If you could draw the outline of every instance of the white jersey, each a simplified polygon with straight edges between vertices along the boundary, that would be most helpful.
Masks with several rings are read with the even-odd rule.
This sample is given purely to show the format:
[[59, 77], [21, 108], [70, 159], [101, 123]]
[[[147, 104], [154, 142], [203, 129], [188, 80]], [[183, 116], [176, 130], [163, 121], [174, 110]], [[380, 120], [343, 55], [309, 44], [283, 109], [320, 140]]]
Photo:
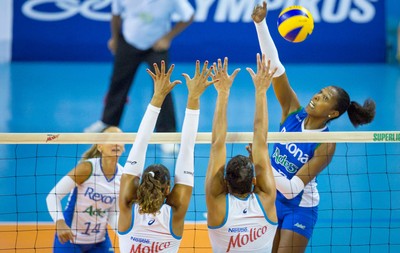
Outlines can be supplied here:
[[122, 173], [122, 166], [117, 164], [116, 172], [113, 178], [109, 179], [106, 178], [103, 172], [101, 164], [101, 158], [93, 158], [93, 159], [86, 160], [92, 164], [92, 173], [86, 181], [72, 190], [64, 214], [65, 220], [75, 235], [76, 235], [75, 244], [90, 244], [104, 241], [107, 229], [108, 217], [109, 212], [113, 212], [117, 211], [118, 199], [117, 199], [120, 187], [120, 181]]
[[170, 205], [163, 204], [159, 212], [155, 216], [151, 214], [140, 214], [138, 205], [134, 203], [132, 210], [132, 223], [129, 229], [125, 232], [118, 232], [119, 236], [119, 241], [120, 251], [124, 253], [126, 252], [139, 253], [146, 252], [150, 253], [155, 252], [164, 252], [171, 253], [178, 252], [181, 240], [181, 237], [173, 234], [171, 225], [172, 223], [172, 210]]
[[252, 193], [245, 199], [240, 199], [230, 194], [227, 194], [226, 199], [226, 213], [224, 223], [217, 227], [208, 227], [209, 235], [212, 247], [214, 253], [227, 252], [255, 252], [262, 253], [271, 252], [274, 238], [277, 227], [277, 223], [270, 221], [267, 216], [257, 195], [257, 194]]

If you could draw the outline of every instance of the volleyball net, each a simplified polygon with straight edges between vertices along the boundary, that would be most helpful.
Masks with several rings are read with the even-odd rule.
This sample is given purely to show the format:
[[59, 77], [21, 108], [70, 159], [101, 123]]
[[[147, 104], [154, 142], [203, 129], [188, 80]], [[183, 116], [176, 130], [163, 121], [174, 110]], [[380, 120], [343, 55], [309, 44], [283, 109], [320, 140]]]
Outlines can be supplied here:
[[[268, 140], [271, 152], [273, 143], [291, 143], [306, 142], [337, 143], [335, 155], [326, 169], [317, 177], [320, 202], [317, 223], [306, 252], [400, 252], [400, 131], [389, 132], [340, 132], [318, 133], [269, 133]], [[51, 252], [54, 238], [54, 226], [46, 207], [46, 196], [58, 181], [77, 165], [82, 155], [92, 144], [107, 143], [111, 144], [124, 143], [126, 151], [120, 159], [120, 164], [124, 164], [136, 134], [132, 133], [56, 133], [52, 134], [40, 133], [19, 133], [0, 135], [0, 252]], [[205, 204], [204, 183], [209, 155], [211, 133], [198, 133], [195, 150], [195, 185], [191, 202], [186, 218], [185, 230], [179, 252], [211, 252], [206, 225], [207, 209]], [[172, 175], [178, 153], [166, 154], [161, 151], [160, 144], [171, 143], [178, 145], [180, 141], [180, 133], [155, 133], [151, 138], [146, 160], [146, 166], [153, 163], [161, 163], [170, 169]], [[238, 154], [248, 155], [245, 146], [252, 141], [252, 132], [227, 134], [227, 154], [231, 157]], [[116, 235], [110, 231], [115, 248], [119, 253]]]

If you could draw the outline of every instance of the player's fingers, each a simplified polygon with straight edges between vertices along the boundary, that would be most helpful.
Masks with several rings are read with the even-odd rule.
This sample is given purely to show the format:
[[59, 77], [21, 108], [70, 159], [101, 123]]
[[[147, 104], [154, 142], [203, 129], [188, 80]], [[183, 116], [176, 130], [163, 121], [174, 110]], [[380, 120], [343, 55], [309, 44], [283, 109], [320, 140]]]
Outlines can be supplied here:
[[[170, 76], [171, 76], [173, 71], [175, 67], [175, 64], [171, 64], [170, 68], [168, 70], [167, 75]], [[162, 69], [164, 67], [164, 70], [162, 73], [166, 73], [164, 72], [165, 71], [165, 64], [163, 60], [162, 63]]]
[[150, 69], [146, 69], [147, 73], [150, 75], [153, 80], [157, 77], [156, 76]]
[[224, 64], [223, 67], [224, 65], [224, 70], [227, 71], [228, 69], [228, 57], [225, 57], [224, 60]]
[[258, 52], [256, 56], [257, 62], [257, 72], [260, 72], [262, 69], [262, 65], [261, 58], [259, 53]]
[[236, 69], [235, 70], [232, 74], [231, 77], [233, 79], [235, 79], [237, 75], [240, 71], [242, 69], [238, 68]]
[[206, 88], [207, 87], [211, 85], [220, 81], [219, 79], [214, 79], [210, 81], [209, 80], [206, 84]]
[[223, 72], [223, 67], [221, 59], [218, 59], [218, 64], [217, 62], [218, 68], [218, 70], [221, 71], [222, 70]]
[[271, 65], [271, 61], [272, 60], [268, 59], [267, 64], [267, 72], [269, 73]]
[[170, 84], [174, 87], [177, 85], [183, 83], [179, 80], [176, 80], [171, 83]]
[[189, 75], [185, 73], [182, 73], [182, 75], [184, 78], [187, 83], [190, 79]]
[[206, 76], [207, 76], [207, 75], [209, 71], [208, 70], [208, 61], [206, 60], [203, 65], [203, 68], [201, 73]]
[[249, 73], [252, 78], [254, 78], [255, 74], [253, 70], [251, 68], [247, 67], [246, 69]]
[[163, 59], [161, 62], [161, 73], [163, 74], [167, 73], [165, 71], [165, 62]]
[[160, 70], [157, 64], [158, 63], [153, 63], [154, 71], [155, 71], [155, 75], [158, 76], [160, 74]]
[[70, 231], [68, 237], [68, 241], [72, 241], [74, 243], [75, 242], [75, 238], [74, 234]]
[[206, 70], [205, 76], [208, 77], [213, 76], [213, 75], [215, 72], [215, 67], [216, 66], [212, 65]]
[[272, 71], [271, 74], [271, 76], [272, 78], [278, 69], [276, 66]]

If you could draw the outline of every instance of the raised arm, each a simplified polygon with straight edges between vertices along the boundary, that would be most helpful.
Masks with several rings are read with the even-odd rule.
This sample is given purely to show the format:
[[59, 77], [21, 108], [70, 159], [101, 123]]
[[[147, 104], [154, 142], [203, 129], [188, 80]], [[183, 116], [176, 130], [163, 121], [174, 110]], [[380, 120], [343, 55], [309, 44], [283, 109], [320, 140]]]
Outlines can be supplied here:
[[198, 130], [199, 117], [200, 113], [200, 98], [207, 87], [217, 80], [210, 81], [206, 80], [210, 77], [211, 71], [208, 67], [208, 61], [205, 62], [201, 71], [200, 68], [200, 62], [196, 61], [196, 68], [194, 78], [190, 78], [187, 74], [183, 74], [188, 90], [188, 96], [185, 116], [182, 128], [181, 143], [180, 149], [177, 160], [175, 172], [175, 183], [173, 188], [167, 199], [167, 203], [173, 208], [173, 224], [172, 228], [174, 233], [178, 235], [182, 235], [183, 231], [184, 220], [190, 201], [194, 184], [194, 152], [195, 142]]
[[270, 60], [266, 63], [264, 54], [261, 60], [259, 53], [257, 55], [257, 74], [250, 68], [247, 69], [251, 76], [255, 87], [255, 106], [254, 127], [252, 151], [252, 157], [255, 168], [256, 182], [254, 192], [258, 194], [263, 205], [267, 213], [268, 218], [273, 221], [277, 221], [275, 206], [276, 191], [274, 178], [268, 152], [268, 146], [267, 142], [268, 128], [269, 123], [268, 118], [268, 106], [266, 93], [271, 84], [272, 76], [276, 72], [276, 68], [270, 73]]
[[212, 130], [212, 139], [210, 155], [205, 184], [206, 200], [209, 213], [209, 218], [211, 218], [210, 211], [215, 211], [222, 206], [220, 206], [218, 200], [222, 198], [224, 200], [226, 192], [226, 186], [224, 180], [224, 170], [226, 159], [226, 145], [225, 143], [227, 131], [227, 108], [230, 89], [235, 78], [240, 69], [236, 69], [230, 76], [228, 73], [228, 59], [224, 58], [224, 63], [218, 58], [218, 64], [214, 63], [214, 67], [215, 75], [213, 75], [213, 79], [219, 79], [219, 82], [214, 84], [218, 94], [214, 115]]
[[271, 68], [277, 68], [272, 81], [275, 94], [281, 106], [282, 110], [282, 121], [292, 112], [298, 109], [300, 106], [297, 96], [291, 87], [284, 67], [280, 61], [278, 52], [274, 42], [270, 34], [266, 21], [267, 9], [267, 5], [264, 0], [262, 7], [261, 5], [257, 5], [254, 9], [252, 14], [252, 18], [255, 24], [255, 25], [262, 54], [265, 54], [267, 59], [270, 59], [271, 63]]
[[156, 63], [154, 65], [155, 73], [152, 73], [148, 68], [147, 71], [154, 81], [154, 93], [139, 127], [135, 142], [133, 144], [126, 162], [121, 179], [119, 203], [120, 214], [118, 224], [118, 230], [121, 232], [128, 230], [130, 226], [132, 218], [132, 213], [131, 211], [132, 205], [137, 196], [137, 191], [141, 175], [144, 167], [146, 154], [149, 140], [154, 129], [160, 110], [162, 104], [166, 96], [179, 81], [170, 82], [170, 77], [174, 68], [173, 64], [167, 72], [165, 72], [165, 64], [163, 60], [161, 63], [161, 72]]

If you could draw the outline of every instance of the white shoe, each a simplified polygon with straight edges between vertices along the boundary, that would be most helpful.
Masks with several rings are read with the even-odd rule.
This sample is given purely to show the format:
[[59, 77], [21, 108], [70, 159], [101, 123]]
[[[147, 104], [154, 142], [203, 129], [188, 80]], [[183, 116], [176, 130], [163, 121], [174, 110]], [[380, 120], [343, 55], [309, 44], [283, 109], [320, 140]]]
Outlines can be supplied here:
[[161, 144], [160, 147], [161, 151], [166, 154], [178, 154], [179, 150], [179, 145], [177, 144], [172, 144], [168, 143], [170, 144]]
[[99, 120], [100, 121], [97, 121], [92, 124], [86, 128], [84, 130], [85, 133], [99, 133], [103, 131], [107, 126], [108, 128], [108, 125]]

